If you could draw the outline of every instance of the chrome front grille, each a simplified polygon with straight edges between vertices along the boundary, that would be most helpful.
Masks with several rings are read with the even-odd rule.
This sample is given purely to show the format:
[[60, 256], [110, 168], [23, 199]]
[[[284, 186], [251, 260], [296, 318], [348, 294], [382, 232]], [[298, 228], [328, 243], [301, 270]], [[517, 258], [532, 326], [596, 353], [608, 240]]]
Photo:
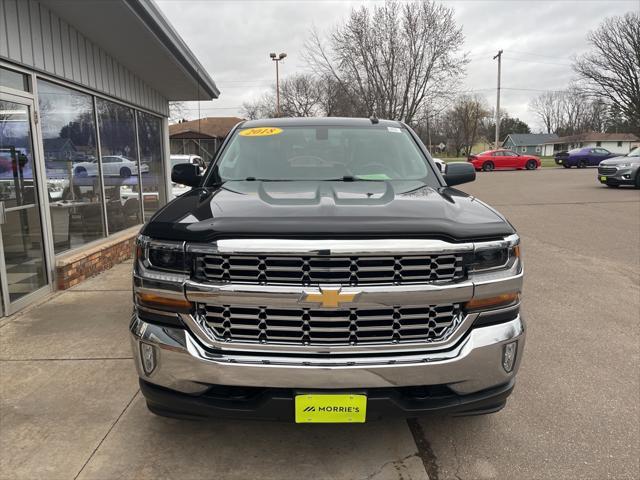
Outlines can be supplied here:
[[194, 264], [196, 279], [207, 282], [232, 282], [266, 284], [293, 284], [302, 285], [339, 284], [347, 285], [424, 283], [439, 281], [456, 281], [464, 276], [462, 254], [386, 256], [340, 256], [242, 255], [202, 254], [196, 257]]
[[599, 174], [604, 175], [613, 175], [617, 173], [617, 168], [614, 166], [599, 166], [598, 171]]
[[268, 344], [314, 345], [351, 345], [381, 343], [397, 343], [423, 341], [430, 342], [445, 339], [458, 326], [462, 318], [461, 304], [444, 304], [438, 305], [353, 308], [340, 309], [257, 307], [198, 304], [198, 314], [201, 320], [205, 322], [219, 340], [231, 342], [250, 342]]

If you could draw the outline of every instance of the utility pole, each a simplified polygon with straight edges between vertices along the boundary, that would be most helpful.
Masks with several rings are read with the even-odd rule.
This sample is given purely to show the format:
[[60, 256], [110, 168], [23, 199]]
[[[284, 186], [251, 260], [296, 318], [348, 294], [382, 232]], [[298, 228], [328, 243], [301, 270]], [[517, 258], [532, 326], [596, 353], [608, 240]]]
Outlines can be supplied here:
[[275, 53], [270, 53], [270, 58], [275, 62], [276, 66], [276, 116], [279, 117], [280, 115], [280, 107], [279, 86], [279, 62], [284, 59], [288, 55], [285, 53], [280, 53], [277, 57]]
[[501, 57], [504, 50], [499, 50], [497, 54], [493, 57], [494, 61], [497, 57], [498, 61], [498, 65], [497, 88], [496, 115], [495, 125], [495, 149], [499, 149], [500, 127], [500, 88], [501, 76]]

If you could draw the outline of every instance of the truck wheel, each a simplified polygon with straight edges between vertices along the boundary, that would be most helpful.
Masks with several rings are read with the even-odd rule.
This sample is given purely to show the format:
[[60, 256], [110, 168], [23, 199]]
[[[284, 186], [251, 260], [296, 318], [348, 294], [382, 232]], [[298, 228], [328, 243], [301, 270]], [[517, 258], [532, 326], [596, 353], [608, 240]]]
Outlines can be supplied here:
[[87, 170], [83, 167], [77, 167], [75, 170], [75, 175], [78, 177], [87, 177]]
[[525, 168], [528, 170], [533, 170], [537, 168], [537, 165], [535, 161], [534, 160], [530, 160], [526, 162]]
[[563, 163], [563, 167], [567, 169], [570, 169], [571, 167], [572, 166], [565, 163]]
[[580, 160], [577, 166], [579, 168], [586, 168], [587, 166], [587, 164], [585, 160]]
[[124, 167], [120, 169], [120, 177], [125, 178], [129, 178], [131, 175], [131, 171], [128, 167]]
[[493, 162], [489, 161], [486, 161], [482, 166], [482, 170], [486, 172], [489, 172], [494, 170], [495, 166]]

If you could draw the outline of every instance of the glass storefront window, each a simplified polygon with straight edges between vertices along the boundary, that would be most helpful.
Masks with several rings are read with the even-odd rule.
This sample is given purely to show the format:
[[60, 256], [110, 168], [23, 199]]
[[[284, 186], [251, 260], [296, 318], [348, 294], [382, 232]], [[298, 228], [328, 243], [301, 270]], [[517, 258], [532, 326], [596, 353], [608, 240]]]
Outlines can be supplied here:
[[[107, 215], [108, 230], [110, 234], [142, 223], [142, 215], [140, 205], [138, 159], [136, 144], [134, 109], [102, 99], [97, 99], [97, 107], [103, 175]], [[141, 170], [143, 174], [149, 172], [149, 166], [142, 165]]]
[[29, 77], [25, 74], [1, 67], [0, 68], [0, 86], [22, 91], [28, 92], [30, 91], [29, 84]]
[[9, 301], [13, 302], [47, 284], [43, 248], [43, 238], [40, 221], [36, 168], [33, 154], [29, 111], [28, 106], [8, 101], [0, 101], [0, 201], [2, 205], [4, 220], [0, 226], [0, 258], [4, 259], [4, 271], [0, 268], [0, 275], [6, 275]]
[[162, 156], [162, 124], [160, 118], [154, 116], [143, 112], [137, 112], [138, 129], [141, 169], [142, 167], [141, 177], [143, 192], [144, 217], [147, 219], [165, 203], [164, 194], [162, 187], [164, 175]]
[[103, 214], [96, 146], [96, 131], [92, 96], [42, 80], [38, 80], [38, 98], [46, 174], [55, 253], [60, 253], [71, 248], [77, 247], [104, 236]]

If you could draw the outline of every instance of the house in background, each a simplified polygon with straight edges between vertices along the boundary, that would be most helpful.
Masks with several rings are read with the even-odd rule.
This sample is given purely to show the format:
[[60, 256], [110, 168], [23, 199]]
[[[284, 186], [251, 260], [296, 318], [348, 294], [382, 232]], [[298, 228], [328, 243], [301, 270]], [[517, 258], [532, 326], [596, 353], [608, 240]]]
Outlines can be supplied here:
[[223, 140], [233, 127], [244, 119], [236, 117], [208, 117], [190, 121], [185, 121], [175, 124], [169, 125], [170, 147], [170, 154], [185, 154], [198, 155], [208, 164], [214, 157]]
[[515, 134], [509, 134], [503, 142], [501, 147], [511, 150], [520, 154], [527, 154], [540, 156], [545, 155], [544, 150], [544, 144], [554, 141], [559, 137], [555, 134]]
[[640, 145], [640, 138], [634, 134], [628, 133], [607, 133], [589, 132], [587, 133], [557, 138], [544, 143], [544, 155], [551, 156], [560, 151], [566, 151], [578, 148], [589, 147], [600, 147], [614, 153], [625, 154], [629, 153], [632, 148]]

